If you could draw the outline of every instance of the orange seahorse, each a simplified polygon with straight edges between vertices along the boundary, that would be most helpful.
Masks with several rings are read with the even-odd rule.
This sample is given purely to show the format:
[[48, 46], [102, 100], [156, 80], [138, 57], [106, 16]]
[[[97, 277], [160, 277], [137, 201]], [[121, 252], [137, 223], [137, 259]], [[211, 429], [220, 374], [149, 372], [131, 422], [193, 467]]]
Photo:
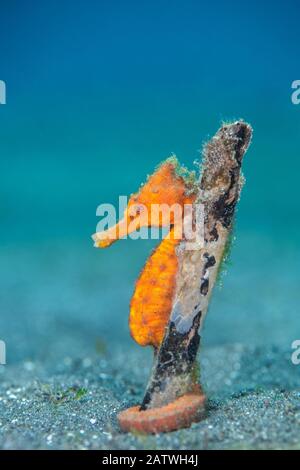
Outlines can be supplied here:
[[[96, 233], [93, 237], [96, 247], [104, 248], [111, 245], [115, 241], [143, 227], [164, 227], [166, 219], [170, 221], [170, 231], [154, 251], [147, 261], [136, 283], [135, 290], [131, 300], [129, 320], [130, 332], [135, 341], [142, 346], [151, 345], [155, 348], [159, 347], [163, 339], [171, 311], [176, 282], [178, 263], [175, 249], [181, 240], [179, 236], [180, 232], [176, 233], [176, 225], [179, 221], [176, 217], [176, 206], [182, 208], [180, 222], [182, 222], [183, 211], [184, 205], [193, 203], [196, 196], [193, 186], [193, 172], [188, 172], [185, 168], [180, 167], [176, 157], [171, 157], [161, 164], [137, 193], [130, 197], [123, 219], [116, 225], [103, 232]], [[160, 205], [160, 210], [156, 214], [155, 221], [152, 213], [153, 204]]]

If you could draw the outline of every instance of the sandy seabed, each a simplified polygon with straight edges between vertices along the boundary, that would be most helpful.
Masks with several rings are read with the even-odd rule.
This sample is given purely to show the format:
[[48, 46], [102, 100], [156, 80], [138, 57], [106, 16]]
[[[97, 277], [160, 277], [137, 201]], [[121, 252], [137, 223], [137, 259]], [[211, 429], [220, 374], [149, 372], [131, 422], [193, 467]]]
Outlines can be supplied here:
[[300, 449], [300, 370], [290, 362], [290, 353], [277, 348], [249, 348], [236, 344], [215, 348], [207, 348], [202, 355], [202, 380], [209, 398], [206, 418], [189, 429], [153, 436], [122, 434], [117, 425], [116, 416], [119, 411], [140, 401], [147, 378], [150, 363], [147, 357], [138, 357], [135, 351], [127, 354], [125, 363], [122, 350], [115, 349], [109, 356], [105, 353], [89, 357], [73, 359], [66, 357], [58, 364], [48, 363], [44, 364], [26, 361], [15, 366], [1, 367], [0, 402], [0, 440], [2, 449], [235, 449]]

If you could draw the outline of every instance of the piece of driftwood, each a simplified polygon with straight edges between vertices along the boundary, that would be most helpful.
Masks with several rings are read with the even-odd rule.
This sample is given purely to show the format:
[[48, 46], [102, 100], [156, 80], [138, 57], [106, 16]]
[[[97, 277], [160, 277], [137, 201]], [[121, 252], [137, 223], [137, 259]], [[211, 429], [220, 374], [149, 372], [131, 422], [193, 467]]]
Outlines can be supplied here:
[[[221, 127], [216, 134], [204, 147], [201, 176], [198, 181], [192, 180], [173, 158], [166, 160], [149, 179], [137, 194], [132, 195], [123, 219], [114, 227], [93, 236], [96, 246], [105, 247], [137, 228], [145, 226], [157, 226], [157, 221], [148, 220], [147, 212], [153, 202], [169, 205], [176, 204], [181, 206], [190, 205], [192, 209], [183, 221], [192, 220], [194, 239], [189, 239], [184, 235], [179, 239], [164, 239], [149, 258], [138, 280], [131, 303], [130, 328], [133, 338], [141, 345], [152, 345], [154, 349], [154, 362], [150, 379], [141, 406], [128, 409], [119, 414], [119, 424], [124, 431], [156, 432], [169, 431], [187, 426], [203, 415], [205, 400], [197, 372], [197, 356], [201, 330], [217, 275], [224, 258], [232, 229], [234, 214], [242, 186], [241, 163], [252, 137], [252, 128], [242, 120]], [[133, 228], [127, 228], [132, 218], [138, 221]], [[172, 220], [170, 234], [174, 232], [177, 224]], [[132, 214], [132, 207], [138, 207], [138, 216]]]
[[192, 391], [198, 379], [196, 372], [196, 359], [200, 338], [199, 333], [205, 317], [217, 274], [223, 259], [230, 236], [236, 205], [238, 201], [243, 182], [241, 167], [243, 157], [251, 141], [252, 131], [251, 127], [242, 121], [223, 125], [212, 139], [206, 144], [203, 154], [202, 173], [200, 177], [198, 193], [195, 204], [203, 205], [204, 215], [204, 245], [198, 249], [189, 250], [189, 242], [182, 240], [177, 250], [179, 266], [176, 282], [176, 290], [173, 302], [173, 306], [168, 327], [162, 343], [156, 354], [151, 377], [141, 406], [142, 410], [161, 407], [173, 401], [178, 397]]

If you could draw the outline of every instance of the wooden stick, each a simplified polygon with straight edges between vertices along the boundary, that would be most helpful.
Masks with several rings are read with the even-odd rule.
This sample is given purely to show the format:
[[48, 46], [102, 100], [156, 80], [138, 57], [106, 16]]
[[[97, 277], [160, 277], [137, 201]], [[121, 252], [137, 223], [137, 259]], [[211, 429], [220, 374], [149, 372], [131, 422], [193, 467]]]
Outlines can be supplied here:
[[202, 174], [199, 181], [197, 198], [193, 208], [194, 223], [197, 223], [196, 214], [200, 206], [204, 215], [204, 239], [201, 246], [191, 249], [190, 241], [184, 240], [180, 243], [177, 253], [179, 267], [176, 282], [176, 291], [169, 323], [162, 343], [155, 356], [151, 377], [140, 409], [144, 410], [162, 407], [172, 402], [181, 396], [194, 390], [197, 383], [196, 364], [196, 358], [200, 340], [199, 331], [202, 327], [215, 281], [224, 255], [225, 248], [231, 232], [235, 209], [240, 193], [243, 181], [241, 173], [241, 166], [243, 157], [250, 144], [252, 133], [251, 127], [242, 121], [223, 125], [216, 134], [206, 145], [203, 153], [204, 159], [202, 167]]

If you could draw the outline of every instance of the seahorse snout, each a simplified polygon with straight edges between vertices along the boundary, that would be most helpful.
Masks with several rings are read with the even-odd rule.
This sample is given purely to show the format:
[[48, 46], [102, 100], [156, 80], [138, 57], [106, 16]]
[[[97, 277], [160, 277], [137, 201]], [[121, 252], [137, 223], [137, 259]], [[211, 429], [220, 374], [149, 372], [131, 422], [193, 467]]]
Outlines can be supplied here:
[[120, 222], [106, 230], [101, 232], [97, 232], [91, 236], [94, 241], [94, 246], [98, 248], [104, 248], [108, 247], [112, 244], [117, 240], [125, 237], [129, 233], [127, 220], [124, 217]]

